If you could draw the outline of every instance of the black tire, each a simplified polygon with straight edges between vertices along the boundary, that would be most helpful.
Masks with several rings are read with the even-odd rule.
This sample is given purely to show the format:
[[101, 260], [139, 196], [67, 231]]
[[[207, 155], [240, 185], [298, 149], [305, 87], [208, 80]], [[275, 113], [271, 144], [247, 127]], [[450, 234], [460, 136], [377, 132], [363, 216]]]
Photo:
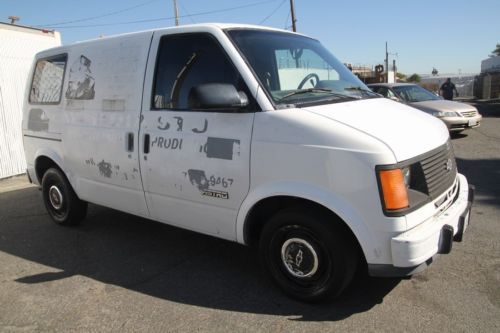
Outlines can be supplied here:
[[64, 225], [77, 225], [85, 218], [87, 210], [87, 203], [79, 199], [70, 184], [65, 175], [58, 169], [54, 168], [49, 168], [44, 174], [42, 180], [42, 195], [45, 206], [50, 216], [57, 224]]
[[315, 209], [295, 208], [289, 208], [279, 212], [270, 219], [263, 229], [259, 244], [259, 250], [262, 262], [273, 281], [286, 293], [292, 297], [302, 301], [311, 302], [327, 299], [331, 299], [339, 296], [352, 280], [359, 260], [358, 248], [350, 233], [330, 214]]

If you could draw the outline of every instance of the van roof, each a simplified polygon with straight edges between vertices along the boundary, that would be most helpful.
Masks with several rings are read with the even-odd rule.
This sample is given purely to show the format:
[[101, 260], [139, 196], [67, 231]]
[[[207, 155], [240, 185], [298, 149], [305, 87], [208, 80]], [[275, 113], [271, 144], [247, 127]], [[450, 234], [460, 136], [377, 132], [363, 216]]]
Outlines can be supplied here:
[[74, 42], [77, 43], [81, 43], [85, 42], [110, 38], [118, 38], [122, 36], [159, 31], [167, 31], [171, 30], [181, 33], [185, 31], [192, 31], [198, 29], [214, 28], [223, 30], [226, 29], [240, 28], [245, 29], [258, 29], [262, 30], [283, 32], [290, 33], [295, 33], [288, 30], [279, 29], [271, 27], [257, 25], [234, 23], [202, 23], [198, 24], [189, 24], [178, 26], [171, 27], [157, 28], [139, 31], [101, 37], [102, 38], [97, 38]]
[[[199, 24], [193, 24], [178, 26], [161, 28], [157, 28], [140, 31], [126, 33], [101, 37], [87, 40], [78, 41], [63, 45], [58, 47], [47, 49], [38, 53], [36, 58], [39, 58], [53, 54], [55, 52], [63, 52], [73, 45], [80, 45], [90, 43], [100, 42], [111, 39], [118, 39], [127, 36], [146, 34], [152, 35], [151, 34], [157, 31], [169, 31], [177, 33], [191, 32], [204, 31], [212, 29], [220, 30], [237, 28], [246, 29], [255, 29], [288, 33], [293, 34], [297, 34], [296, 33], [286, 30], [263, 26], [247, 24], [233, 23], [203, 23]], [[302, 34], [298, 34], [303, 36]]]

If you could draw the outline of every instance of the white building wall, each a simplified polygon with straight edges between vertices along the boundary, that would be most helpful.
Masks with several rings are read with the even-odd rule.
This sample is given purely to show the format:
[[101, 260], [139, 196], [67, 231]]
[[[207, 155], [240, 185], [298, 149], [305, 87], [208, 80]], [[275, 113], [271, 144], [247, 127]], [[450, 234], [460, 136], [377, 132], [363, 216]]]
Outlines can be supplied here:
[[388, 74], [387, 79], [387, 83], [396, 83], [396, 78], [395, 74], [397, 74], [393, 71], [388, 71], [387, 76]]
[[481, 71], [482, 73], [489, 72], [500, 71], [500, 56], [495, 56], [484, 60], [481, 63]]
[[14, 27], [4, 24], [0, 24], [0, 179], [11, 176], [24, 173], [26, 168], [21, 128], [22, 124], [22, 109], [25, 90], [34, 55], [41, 50], [61, 45], [59, 33], [44, 33], [38, 30], [20, 27]]

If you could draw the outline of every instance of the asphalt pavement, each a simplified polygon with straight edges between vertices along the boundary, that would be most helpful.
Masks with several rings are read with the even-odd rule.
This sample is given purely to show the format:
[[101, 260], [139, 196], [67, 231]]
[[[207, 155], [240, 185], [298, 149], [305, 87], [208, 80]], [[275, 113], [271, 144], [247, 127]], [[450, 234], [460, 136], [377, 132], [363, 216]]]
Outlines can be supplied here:
[[313, 305], [301, 303], [287, 298], [269, 282], [260, 269], [256, 251], [236, 244], [172, 227], [90, 204], [88, 218], [78, 227], [62, 227], [54, 224], [45, 211], [39, 190], [29, 184], [24, 175], [0, 181], [0, 332], [49, 331], [127, 331], [170, 332], [176, 331], [239, 332], [309, 332], [328, 331], [371, 332], [375, 331], [422, 332], [500, 332], [500, 104], [481, 102], [478, 106], [484, 117], [481, 127], [452, 137], [459, 170], [476, 186], [476, 200], [472, 210], [472, 218], [463, 243], [454, 243], [451, 254], [439, 256], [427, 270], [409, 279], [371, 278], [360, 274], [349, 289], [340, 299], [327, 303]]

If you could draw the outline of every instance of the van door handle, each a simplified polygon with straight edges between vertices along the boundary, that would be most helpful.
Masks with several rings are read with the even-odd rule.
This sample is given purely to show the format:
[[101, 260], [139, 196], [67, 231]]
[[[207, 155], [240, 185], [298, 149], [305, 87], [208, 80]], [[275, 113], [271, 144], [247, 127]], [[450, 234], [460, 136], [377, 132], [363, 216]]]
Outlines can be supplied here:
[[147, 154], [149, 153], [150, 149], [150, 136], [149, 134], [145, 134], [144, 139], [144, 153]]
[[127, 151], [129, 152], [133, 152], [134, 150], [134, 134], [133, 132], [129, 132], [128, 134], [127, 132]]

